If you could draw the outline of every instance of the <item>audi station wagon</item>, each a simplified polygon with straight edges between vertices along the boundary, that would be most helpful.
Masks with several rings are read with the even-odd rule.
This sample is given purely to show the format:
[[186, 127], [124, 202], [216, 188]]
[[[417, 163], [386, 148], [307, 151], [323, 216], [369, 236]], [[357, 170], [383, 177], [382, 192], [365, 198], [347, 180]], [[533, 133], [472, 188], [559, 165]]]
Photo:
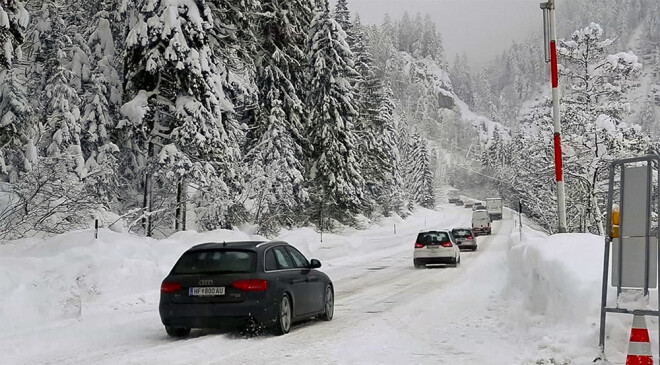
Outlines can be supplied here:
[[315, 317], [327, 321], [333, 319], [334, 305], [334, 286], [328, 275], [318, 270], [322, 264], [316, 259], [309, 260], [294, 247], [285, 242], [273, 241], [247, 241], [241, 242], [206, 243], [192, 247], [181, 256], [169, 274], [162, 282], [159, 309], [161, 320], [165, 327], [167, 334], [173, 337], [186, 337], [193, 328], [244, 328], [250, 331], [268, 329], [277, 334], [287, 334], [294, 322]]

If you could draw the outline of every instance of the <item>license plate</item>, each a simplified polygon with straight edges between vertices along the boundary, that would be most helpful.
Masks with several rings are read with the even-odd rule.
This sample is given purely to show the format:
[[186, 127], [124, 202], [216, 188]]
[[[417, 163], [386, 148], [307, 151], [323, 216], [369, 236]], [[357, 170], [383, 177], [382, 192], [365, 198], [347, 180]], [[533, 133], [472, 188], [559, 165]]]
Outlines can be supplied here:
[[225, 295], [225, 287], [192, 287], [190, 288], [189, 289], [189, 295], [192, 296], [216, 296]]

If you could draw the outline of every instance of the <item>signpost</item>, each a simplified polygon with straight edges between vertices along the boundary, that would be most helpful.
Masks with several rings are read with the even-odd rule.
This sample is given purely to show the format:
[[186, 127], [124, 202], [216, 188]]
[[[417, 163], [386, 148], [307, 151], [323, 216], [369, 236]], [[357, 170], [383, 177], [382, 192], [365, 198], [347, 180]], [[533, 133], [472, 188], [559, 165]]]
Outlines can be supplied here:
[[[660, 280], [658, 268], [660, 264], [658, 253], [658, 232], [657, 227], [652, 231], [651, 223], [652, 211], [660, 212], [660, 199], [654, 196], [654, 191], [660, 191], [660, 155], [649, 155], [642, 157], [613, 161], [610, 167], [607, 213], [608, 226], [605, 240], [599, 342], [601, 353], [600, 359], [604, 359], [605, 334], [607, 313], [616, 313], [633, 314], [639, 316], [652, 315], [660, 318], [660, 306], [656, 309], [639, 309], [639, 304], [632, 308], [623, 308], [618, 298], [623, 291], [641, 291], [645, 302], [648, 302], [649, 288], [656, 288]], [[611, 286], [617, 287], [617, 299], [614, 306], [608, 307], [608, 280], [611, 277]], [[612, 265], [611, 275], [609, 274], [610, 261]], [[619, 181], [614, 181], [617, 176], [621, 177]], [[656, 176], [654, 180], [654, 168]]]
[[556, 43], [555, 6], [554, 0], [550, 0], [539, 5], [543, 11], [544, 29], [544, 45], [546, 62], [550, 62], [551, 68], [552, 94], [554, 127], [554, 151], [557, 193], [557, 204], [558, 208], [559, 232], [563, 233], [567, 232], [566, 215], [565, 190], [563, 178], [563, 165], [561, 145], [560, 103], [559, 102], [558, 71]]

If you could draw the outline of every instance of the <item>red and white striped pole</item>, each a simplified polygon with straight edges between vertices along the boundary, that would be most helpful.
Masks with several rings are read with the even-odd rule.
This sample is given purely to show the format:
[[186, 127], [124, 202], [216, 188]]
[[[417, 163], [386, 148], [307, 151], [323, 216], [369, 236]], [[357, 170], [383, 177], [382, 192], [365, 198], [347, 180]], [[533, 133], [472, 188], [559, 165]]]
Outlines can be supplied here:
[[566, 215], [565, 190], [563, 178], [563, 164], [561, 144], [560, 104], [559, 99], [558, 76], [558, 71], [556, 41], [555, 8], [554, 0], [548, 0], [548, 2], [540, 4], [544, 12], [544, 29], [546, 53], [546, 60], [548, 60], [547, 54], [549, 53], [549, 59], [551, 66], [552, 96], [553, 102], [554, 136], [554, 151], [557, 193], [557, 197], [559, 228], [559, 233], [567, 233]]

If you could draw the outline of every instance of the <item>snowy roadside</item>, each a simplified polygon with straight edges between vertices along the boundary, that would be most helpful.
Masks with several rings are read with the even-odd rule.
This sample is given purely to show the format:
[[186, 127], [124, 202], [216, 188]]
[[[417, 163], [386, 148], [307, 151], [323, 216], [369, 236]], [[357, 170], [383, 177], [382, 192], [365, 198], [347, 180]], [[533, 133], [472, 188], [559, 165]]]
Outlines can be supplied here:
[[[597, 356], [603, 238], [586, 234], [545, 235], [524, 225], [522, 241], [509, 212], [493, 236], [479, 237], [480, 249], [474, 253], [466, 253], [461, 267], [456, 270], [413, 270], [411, 263], [411, 243], [419, 229], [437, 225], [452, 226], [469, 224], [469, 209], [443, 205], [438, 211], [418, 209], [407, 219], [390, 218], [364, 230], [353, 230], [338, 234], [324, 234], [322, 243], [318, 233], [309, 228], [285, 232], [278, 238], [292, 243], [310, 258], [321, 259], [324, 270], [339, 284], [337, 321], [301, 328], [295, 335], [238, 342], [213, 336], [195, 338], [187, 342], [168, 342], [161, 330], [156, 311], [159, 284], [181, 252], [198, 242], [255, 239], [241, 231], [181, 232], [166, 239], [156, 240], [103, 230], [95, 241], [91, 231], [72, 232], [49, 239], [16, 241], [0, 247], [0, 289], [4, 295], [0, 302], [0, 350], [20, 364], [52, 362], [85, 363], [157, 363], [157, 359], [179, 359], [182, 364], [196, 356], [190, 353], [209, 342], [235, 353], [228, 360], [254, 359], [253, 347], [258, 345], [264, 359], [287, 349], [290, 362], [323, 354], [325, 363], [389, 363], [400, 362], [433, 363], [441, 356], [462, 364], [480, 364], [493, 352], [492, 364], [588, 364]], [[623, 363], [632, 317], [608, 316], [607, 359]], [[298, 349], [296, 339], [309, 337], [322, 346]], [[96, 357], [71, 357], [66, 348], [76, 346]], [[654, 349], [657, 349], [657, 322], [649, 320]], [[119, 321], [123, 327], [121, 336], [107, 332]], [[23, 355], [38, 342], [41, 354]], [[428, 348], [439, 339], [443, 339], [439, 347]]]
[[[590, 234], [557, 234], [550, 236], [523, 225], [521, 241], [518, 228], [512, 231], [508, 251], [509, 271], [508, 287], [504, 296], [509, 304], [508, 325], [518, 328], [537, 340], [539, 357], [542, 364], [589, 364], [599, 355], [598, 342], [604, 245], [604, 238]], [[612, 363], [625, 363], [632, 320], [632, 315], [608, 314], [606, 332], [606, 359]], [[658, 352], [658, 321], [647, 316], [653, 351]], [[609, 286], [609, 306], [613, 307], [616, 290]], [[652, 303], [657, 296], [657, 290], [651, 290]]]
[[[71, 232], [48, 239], [25, 239], [0, 246], [0, 292], [4, 293], [0, 304], [0, 334], [14, 330], [22, 332], [60, 320], [80, 318], [84, 312], [102, 307], [119, 305], [123, 302], [157, 302], [159, 285], [181, 253], [193, 245], [204, 242], [261, 239], [265, 238], [238, 231], [222, 230], [200, 233], [193, 231], [179, 232], [166, 239], [157, 240], [103, 229], [99, 233], [99, 239], [94, 239], [92, 230]], [[323, 234], [323, 243], [319, 234], [309, 227], [284, 232], [277, 239], [284, 240], [299, 248], [306, 256], [320, 259], [324, 265], [324, 271], [332, 270], [332, 265], [347, 265], [356, 260], [363, 260], [370, 255], [378, 256], [389, 250], [402, 250], [401, 244], [395, 241], [379, 242], [369, 238], [374, 235], [398, 231], [398, 236], [407, 237], [435, 220], [445, 220], [443, 211], [432, 211], [420, 208], [405, 221], [398, 217], [387, 218], [378, 225], [362, 231], [353, 230], [340, 234]]]

